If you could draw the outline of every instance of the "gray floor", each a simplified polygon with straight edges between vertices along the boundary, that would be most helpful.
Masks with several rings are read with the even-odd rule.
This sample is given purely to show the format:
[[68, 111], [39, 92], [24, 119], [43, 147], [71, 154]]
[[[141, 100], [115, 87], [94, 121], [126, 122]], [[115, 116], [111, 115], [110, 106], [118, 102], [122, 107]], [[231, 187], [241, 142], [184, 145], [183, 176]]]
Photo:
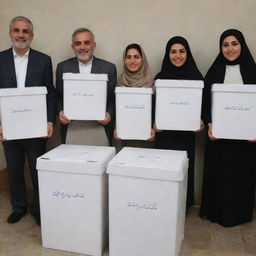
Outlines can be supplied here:
[[[256, 256], [256, 210], [253, 222], [231, 228], [224, 228], [216, 224], [211, 223], [198, 217], [198, 207], [193, 207], [187, 216], [186, 221], [185, 234], [185, 238], [182, 245], [180, 256]], [[10, 224], [6, 223], [6, 219], [10, 213], [9, 193], [6, 187], [0, 187], [0, 256], [69, 256], [82, 255], [80, 254], [72, 253], [42, 248], [41, 243], [41, 232], [40, 227], [37, 226], [34, 220], [30, 215], [26, 215], [21, 221], [15, 224]], [[107, 248], [103, 256], [109, 256]]]

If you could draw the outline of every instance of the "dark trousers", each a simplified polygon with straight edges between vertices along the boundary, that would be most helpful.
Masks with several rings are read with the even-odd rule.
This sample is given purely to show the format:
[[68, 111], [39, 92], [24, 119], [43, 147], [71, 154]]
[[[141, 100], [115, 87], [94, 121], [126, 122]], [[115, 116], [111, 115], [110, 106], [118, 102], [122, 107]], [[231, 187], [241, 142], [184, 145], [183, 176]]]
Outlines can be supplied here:
[[28, 206], [26, 188], [24, 173], [24, 168], [25, 160], [26, 156], [28, 161], [33, 187], [33, 199], [32, 203], [30, 207], [30, 213], [39, 213], [39, 198], [38, 179], [38, 175], [36, 167], [36, 159], [45, 153], [47, 139], [37, 138], [32, 139], [12, 140], [3, 142], [4, 150], [6, 159], [9, 178], [10, 192], [11, 202], [13, 211], [22, 213], [27, 210]]

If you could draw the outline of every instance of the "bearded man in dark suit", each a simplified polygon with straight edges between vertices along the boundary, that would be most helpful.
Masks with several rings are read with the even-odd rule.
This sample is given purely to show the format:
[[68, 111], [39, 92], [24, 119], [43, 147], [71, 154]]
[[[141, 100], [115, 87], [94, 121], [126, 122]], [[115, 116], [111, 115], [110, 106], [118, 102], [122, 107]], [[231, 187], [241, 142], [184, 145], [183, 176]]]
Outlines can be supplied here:
[[[12, 45], [10, 49], [0, 52], [0, 88], [19, 88], [35, 86], [45, 86], [47, 89], [47, 101], [48, 137], [52, 136], [56, 112], [56, 93], [53, 85], [52, 70], [52, 63], [50, 57], [40, 52], [31, 49], [30, 46], [34, 36], [33, 31], [33, 24], [28, 18], [21, 16], [17, 16], [10, 21], [9, 28], [9, 34]], [[0, 126], [0, 140], [3, 144], [6, 159], [10, 185], [10, 193], [12, 208], [12, 212], [6, 221], [9, 223], [14, 223], [19, 221], [27, 212], [28, 206], [25, 181], [24, 176], [24, 169], [25, 157], [28, 161], [33, 187], [33, 201], [30, 207], [30, 212], [40, 226], [39, 192], [38, 189], [38, 176], [36, 168], [36, 158], [45, 153], [47, 138], [38, 138], [11, 140], [6, 140], [3, 138], [1, 124]]]
[[[63, 73], [72, 73], [95, 74], [108, 74], [107, 93], [107, 107], [105, 119], [97, 122], [100, 126], [105, 128], [105, 135], [108, 140], [107, 144], [111, 144], [113, 132], [113, 123], [115, 115], [115, 98], [114, 91], [116, 84], [117, 77], [115, 65], [107, 61], [98, 58], [94, 56], [94, 52], [96, 45], [94, 35], [92, 31], [86, 28], [78, 28], [73, 32], [72, 37], [72, 44], [71, 46], [76, 56], [72, 58], [66, 60], [58, 64], [56, 72], [56, 86], [58, 97], [58, 107], [59, 119], [61, 123], [61, 134], [62, 142], [65, 143], [67, 130], [68, 126], [72, 122], [68, 118], [63, 111]], [[107, 145], [102, 140], [101, 142], [98, 135], [96, 135], [94, 140], [100, 140], [95, 143], [89, 138], [93, 145]], [[89, 143], [86, 137], [84, 143], [80, 138], [76, 138], [74, 145], [78, 140], [78, 144], [91, 144]], [[86, 136], [87, 128], [84, 128], [84, 134], [83, 132], [83, 128], [81, 128], [81, 132], [82, 136]], [[86, 124], [91, 122], [86, 121], [82, 121]], [[80, 109], [79, 111], [84, 111]]]

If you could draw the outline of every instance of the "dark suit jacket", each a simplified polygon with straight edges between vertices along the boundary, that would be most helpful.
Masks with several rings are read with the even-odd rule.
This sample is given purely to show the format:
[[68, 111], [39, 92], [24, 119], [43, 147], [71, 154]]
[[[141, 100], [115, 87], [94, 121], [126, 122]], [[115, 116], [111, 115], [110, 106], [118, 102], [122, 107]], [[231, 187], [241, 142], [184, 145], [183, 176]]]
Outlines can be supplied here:
[[[117, 78], [116, 69], [115, 65], [111, 63], [104, 60], [93, 57], [92, 68], [91, 73], [96, 74], [103, 74], [103, 73], [108, 75], [107, 94], [107, 110], [110, 114], [112, 119], [114, 119], [115, 109], [115, 98], [114, 91], [116, 84]], [[62, 110], [63, 110], [63, 78], [62, 80], [63, 73], [79, 73], [79, 67], [77, 58], [74, 57], [62, 62], [58, 64], [56, 72], [56, 86], [58, 97], [58, 101], [57, 99], [58, 105], [58, 112]]]
[[[56, 112], [56, 96], [55, 89], [53, 85], [52, 66], [51, 58], [43, 53], [36, 51], [30, 48], [28, 59], [28, 63], [26, 76], [25, 83], [25, 87], [38, 86], [46, 86], [48, 91], [47, 98], [47, 116], [48, 122], [55, 122]], [[12, 48], [1, 52], [0, 53], [0, 88], [16, 88], [17, 86], [13, 53]]]
[[[91, 73], [96, 74], [103, 74], [103, 73], [108, 75], [107, 92], [107, 111], [111, 116], [111, 123], [105, 126], [108, 137], [110, 142], [113, 134], [113, 126], [115, 115], [115, 97], [114, 90], [116, 85], [117, 79], [116, 66], [113, 64], [104, 60], [94, 57], [93, 57]], [[58, 114], [63, 108], [63, 73], [79, 73], [79, 66], [78, 61], [76, 57], [65, 60], [58, 64], [56, 72], [56, 80], [57, 98]], [[62, 141], [63, 143], [65, 140], [66, 130], [64, 125], [62, 125], [62, 129], [61, 133]]]

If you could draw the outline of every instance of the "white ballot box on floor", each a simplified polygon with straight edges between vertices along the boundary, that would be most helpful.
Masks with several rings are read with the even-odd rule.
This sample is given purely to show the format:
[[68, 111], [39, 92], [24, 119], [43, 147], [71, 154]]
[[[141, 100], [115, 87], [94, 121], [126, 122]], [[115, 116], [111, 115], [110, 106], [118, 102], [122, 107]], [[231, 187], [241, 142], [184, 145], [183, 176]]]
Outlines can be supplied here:
[[102, 256], [104, 248], [106, 244], [108, 229], [108, 194], [106, 168], [108, 162], [114, 157], [115, 149], [111, 147], [107, 147], [76, 145], [60, 145], [37, 159], [37, 164], [39, 183], [40, 202], [42, 241], [43, 247], [96, 256]]
[[144, 140], [148, 139], [151, 135], [152, 119], [152, 98], [153, 90], [150, 88], [134, 88], [120, 87], [116, 87], [115, 94], [116, 92], [116, 126], [117, 134], [121, 139], [132, 140]]
[[156, 93], [155, 121], [157, 128], [163, 130], [173, 130], [192, 131], [200, 129], [201, 113], [202, 95], [203, 81], [197, 80], [161, 80], [159, 79], [155, 81]]
[[107, 84], [108, 78], [107, 74], [92, 74], [68, 73], [63, 73], [64, 89], [64, 114], [71, 120], [104, 120], [106, 115], [107, 93]]
[[232, 84], [212, 84], [212, 134], [217, 138], [231, 139], [246, 140], [251, 140], [256, 139], [256, 85]]
[[3, 133], [3, 137], [8, 140], [21, 139], [33, 138], [47, 136], [47, 115], [46, 98], [47, 90], [45, 86], [37, 87], [13, 88], [0, 89], [0, 104], [1, 122]]
[[160, 150], [154, 149], [131, 148], [127, 147], [119, 152], [110, 162], [107, 169], [109, 176], [109, 248], [109, 256], [178, 256], [184, 235], [187, 182], [187, 175], [188, 161], [186, 151]]

